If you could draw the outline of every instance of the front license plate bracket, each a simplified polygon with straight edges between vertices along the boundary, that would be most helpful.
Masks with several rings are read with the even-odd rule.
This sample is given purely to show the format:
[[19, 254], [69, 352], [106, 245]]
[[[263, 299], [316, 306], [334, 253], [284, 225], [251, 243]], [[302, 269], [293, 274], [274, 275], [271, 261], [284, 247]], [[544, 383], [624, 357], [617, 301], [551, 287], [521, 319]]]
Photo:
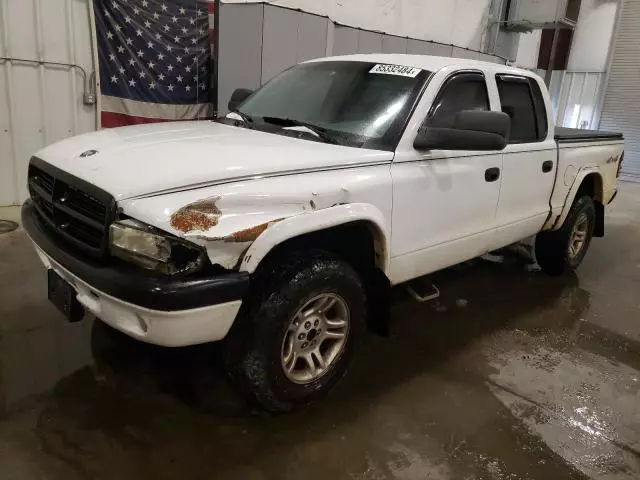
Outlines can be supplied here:
[[77, 299], [75, 289], [65, 280], [52, 269], [47, 269], [48, 289], [48, 298], [58, 309], [65, 317], [69, 322], [79, 322], [84, 316], [84, 308]]

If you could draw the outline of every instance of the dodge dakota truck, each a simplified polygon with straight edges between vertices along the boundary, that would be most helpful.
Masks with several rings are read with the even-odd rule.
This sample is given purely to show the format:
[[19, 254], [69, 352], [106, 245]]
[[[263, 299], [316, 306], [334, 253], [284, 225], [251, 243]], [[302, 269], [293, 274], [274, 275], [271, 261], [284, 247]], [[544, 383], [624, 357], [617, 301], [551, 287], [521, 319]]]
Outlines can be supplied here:
[[22, 223], [48, 272], [48, 296], [70, 320], [78, 320], [86, 311], [123, 333], [147, 343], [177, 347], [221, 340], [228, 377], [251, 400], [271, 411], [286, 411], [309, 402], [331, 389], [345, 374], [358, 340], [367, 329], [382, 329], [391, 287], [534, 236], [536, 259], [543, 271], [555, 276], [576, 268], [582, 261], [593, 237], [604, 236], [604, 208], [614, 199], [623, 155], [622, 134], [554, 127], [551, 103], [544, 82], [532, 72], [497, 64], [462, 59], [394, 54], [368, 54], [316, 59], [288, 69], [255, 91], [238, 88], [229, 101], [229, 114], [212, 121], [160, 123], [103, 130], [67, 139], [41, 150], [31, 158], [28, 170], [29, 199], [22, 208]]

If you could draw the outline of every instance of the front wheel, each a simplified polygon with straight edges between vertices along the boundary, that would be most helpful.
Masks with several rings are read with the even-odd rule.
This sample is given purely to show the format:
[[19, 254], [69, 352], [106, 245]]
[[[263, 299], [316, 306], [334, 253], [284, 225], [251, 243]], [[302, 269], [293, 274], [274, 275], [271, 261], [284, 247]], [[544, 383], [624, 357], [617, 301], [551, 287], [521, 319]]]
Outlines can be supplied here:
[[298, 252], [273, 264], [271, 268], [256, 275], [257, 289], [248, 298], [229, 336], [225, 341], [225, 357], [227, 370], [233, 382], [256, 403], [269, 411], [288, 411], [312, 401], [329, 391], [345, 374], [350, 362], [356, 341], [364, 329], [366, 310], [364, 288], [358, 275], [349, 264], [326, 252], [320, 251]]
[[560, 230], [539, 233], [536, 238], [535, 249], [536, 258], [543, 271], [552, 275], [559, 275], [577, 268], [584, 258], [589, 247], [593, 234], [596, 216], [593, 198], [585, 195], [580, 197], [575, 200]]

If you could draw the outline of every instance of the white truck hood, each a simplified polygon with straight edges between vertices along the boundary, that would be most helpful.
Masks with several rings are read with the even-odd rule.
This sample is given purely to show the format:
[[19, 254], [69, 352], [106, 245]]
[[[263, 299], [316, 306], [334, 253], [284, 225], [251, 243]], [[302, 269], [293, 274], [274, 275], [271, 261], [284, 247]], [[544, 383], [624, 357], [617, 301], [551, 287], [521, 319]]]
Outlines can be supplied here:
[[[338, 146], [226, 125], [209, 121], [141, 125], [104, 130], [67, 139], [47, 147], [35, 155], [41, 159], [110, 193], [118, 200], [149, 195], [167, 191], [177, 191], [190, 187], [262, 175], [340, 167], [389, 161], [394, 157], [392, 152]], [[96, 150], [94, 154], [82, 158], [81, 153]]]

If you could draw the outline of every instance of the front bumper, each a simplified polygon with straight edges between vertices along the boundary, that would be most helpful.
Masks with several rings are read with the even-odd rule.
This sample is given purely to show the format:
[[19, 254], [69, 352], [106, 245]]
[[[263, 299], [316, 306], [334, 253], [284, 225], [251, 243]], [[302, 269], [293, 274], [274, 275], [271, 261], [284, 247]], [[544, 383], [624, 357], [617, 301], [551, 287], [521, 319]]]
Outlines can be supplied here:
[[77, 299], [88, 310], [107, 324], [133, 337], [146, 342], [166, 346], [185, 346], [219, 340], [226, 336], [241, 305], [241, 300], [249, 285], [249, 275], [245, 272], [232, 272], [206, 278], [180, 277], [166, 277], [144, 271], [133, 265], [122, 264], [104, 265], [94, 260], [69, 252], [70, 248], [48, 230], [31, 202], [27, 201], [21, 209], [22, 226], [36, 247], [37, 252], [46, 267], [51, 268], [73, 286], [77, 293]]

